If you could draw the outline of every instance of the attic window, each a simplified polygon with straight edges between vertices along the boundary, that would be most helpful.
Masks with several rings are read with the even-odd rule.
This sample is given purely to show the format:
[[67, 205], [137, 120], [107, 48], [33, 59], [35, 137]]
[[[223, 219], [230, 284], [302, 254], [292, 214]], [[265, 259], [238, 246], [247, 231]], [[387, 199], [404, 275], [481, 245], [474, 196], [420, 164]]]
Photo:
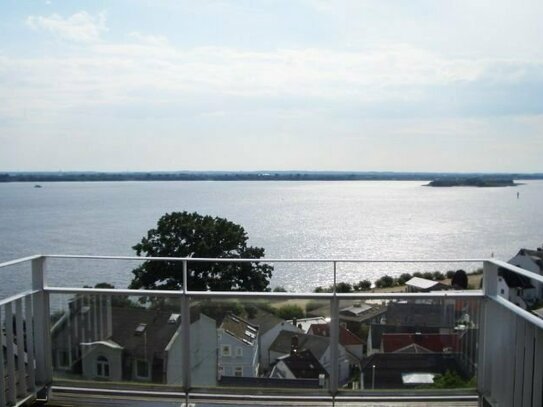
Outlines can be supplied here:
[[145, 332], [147, 325], [146, 323], [140, 323], [136, 328], [134, 334], [137, 335], [141, 335]]

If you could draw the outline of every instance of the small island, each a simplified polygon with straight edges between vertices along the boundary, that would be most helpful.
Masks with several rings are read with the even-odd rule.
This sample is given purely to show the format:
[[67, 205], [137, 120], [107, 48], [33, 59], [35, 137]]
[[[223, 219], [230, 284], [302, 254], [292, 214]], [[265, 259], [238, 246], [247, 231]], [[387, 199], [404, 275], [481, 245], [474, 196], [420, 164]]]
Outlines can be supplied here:
[[435, 179], [425, 186], [438, 187], [457, 187], [461, 186], [476, 187], [505, 187], [516, 186], [521, 185], [510, 178], [498, 178], [476, 177], [466, 177], [462, 178], [452, 177], [445, 178]]

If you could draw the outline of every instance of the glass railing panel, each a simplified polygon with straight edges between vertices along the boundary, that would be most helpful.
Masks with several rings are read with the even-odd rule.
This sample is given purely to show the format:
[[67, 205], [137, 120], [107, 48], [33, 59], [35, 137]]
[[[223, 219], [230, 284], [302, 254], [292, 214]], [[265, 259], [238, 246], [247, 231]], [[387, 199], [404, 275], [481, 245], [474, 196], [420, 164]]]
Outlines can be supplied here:
[[212, 299], [192, 298], [190, 307], [191, 321], [191, 367], [192, 377], [191, 384], [195, 391], [264, 394], [269, 392], [298, 394], [302, 392], [319, 393], [327, 392], [329, 383], [330, 343], [329, 338], [311, 334], [311, 327], [315, 324], [328, 322], [330, 314], [329, 300], [281, 299], [242, 299], [234, 297], [230, 298]]
[[[32, 265], [31, 261], [15, 264], [14, 264], [0, 268], [0, 301], [16, 295], [32, 290], [32, 283], [31, 278], [32, 274], [31, 269]], [[16, 275], [16, 279], [12, 277]]]
[[135, 389], [156, 387], [180, 390], [182, 383], [182, 375], [177, 362], [181, 340], [181, 303], [179, 297], [128, 296], [124, 295], [99, 293], [80, 293], [76, 294], [52, 294], [50, 300], [50, 315], [53, 375], [55, 384], [67, 384], [86, 387]]
[[[124, 289], [128, 288], [135, 277], [134, 271], [146, 264], [143, 260], [104, 259], [94, 258], [64, 258], [48, 257], [46, 262], [48, 286], [57, 287], [84, 288], [115, 288]], [[153, 267], [160, 264], [170, 267], [175, 267], [177, 274], [182, 275], [182, 262], [152, 262]], [[155, 287], [145, 287], [150, 289]], [[137, 288], [146, 288], [144, 287], [134, 287]]]
[[339, 389], [347, 392], [428, 391], [474, 390], [476, 385], [477, 347], [479, 331], [480, 309], [482, 302], [480, 298], [431, 298], [362, 299], [353, 297], [352, 299], [342, 298], [339, 302], [339, 329], [338, 360], [340, 373], [338, 378]]

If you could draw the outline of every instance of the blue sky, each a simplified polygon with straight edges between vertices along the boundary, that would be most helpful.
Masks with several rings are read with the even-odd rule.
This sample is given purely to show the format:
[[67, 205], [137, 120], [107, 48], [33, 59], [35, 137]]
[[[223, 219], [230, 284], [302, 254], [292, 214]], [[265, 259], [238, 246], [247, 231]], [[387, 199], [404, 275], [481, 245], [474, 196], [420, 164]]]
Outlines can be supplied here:
[[156, 0], [80, 1], [3, 1], [0, 9], [0, 170], [256, 170], [260, 169], [438, 171], [543, 171], [543, 4], [540, 0], [372, 1], [368, 0], [230, 1], [197, 0], [175, 1]]

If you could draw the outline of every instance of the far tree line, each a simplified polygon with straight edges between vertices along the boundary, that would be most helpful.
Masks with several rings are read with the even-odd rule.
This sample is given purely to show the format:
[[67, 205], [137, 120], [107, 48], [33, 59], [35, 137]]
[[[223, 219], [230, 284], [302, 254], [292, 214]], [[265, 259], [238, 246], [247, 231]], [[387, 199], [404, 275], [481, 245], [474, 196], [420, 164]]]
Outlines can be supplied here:
[[[385, 275], [376, 280], [373, 284], [370, 280], [365, 279], [353, 284], [345, 282], [340, 282], [336, 284], [336, 292], [340, 293], [359, 292], [369, 291], [375, 288], [391, 288], [397, 286], [402, 286], [413, 277], [417, 277], [435, 281], [442, 281], [446, 279], [451, 279], [451, 285], [458, 289], [468, 289], [468, 280], [466, 271], [459, 269], [458, 271], [450, 270], [445, 273], [439, 271], [431, 272], [425, 272], [403, 273], [397, 277], [393, 277], [389, 275]], [[333, 292], [333, 285], [325, 287], [319, 286], [314, 289], [315, 293]], [[470, 274], [481, 274], [483, 269], [478, 269]]]

